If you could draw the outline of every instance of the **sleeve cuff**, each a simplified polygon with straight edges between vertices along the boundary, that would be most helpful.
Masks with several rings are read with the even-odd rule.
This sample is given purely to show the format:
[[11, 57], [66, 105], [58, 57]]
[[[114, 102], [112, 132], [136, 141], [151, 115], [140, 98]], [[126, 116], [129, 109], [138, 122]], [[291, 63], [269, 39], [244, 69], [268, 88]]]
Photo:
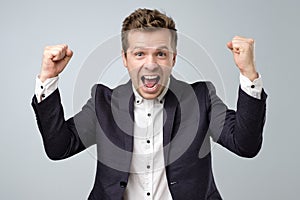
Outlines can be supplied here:
[[263, 86], [261, 75], [259, 73], [259, 77], [253, 81], [251, 81], [245, 76], [241, 74], [240, 75], [240, 81], [241, 89], [249, 95], [255, 98], [260, 99], [261, 99], [261, 95]]
[[59, 78], [58, 76], [51, 78], [47, 79], [43, 82], [41, 82], [40, 78], [39, 80], [39, 76], [37, 76], [36, 79], [35, 93], [38, 104], [39, 103], [43, 100], [45, 99], [55, 91], [58, 87], [58, 82]]

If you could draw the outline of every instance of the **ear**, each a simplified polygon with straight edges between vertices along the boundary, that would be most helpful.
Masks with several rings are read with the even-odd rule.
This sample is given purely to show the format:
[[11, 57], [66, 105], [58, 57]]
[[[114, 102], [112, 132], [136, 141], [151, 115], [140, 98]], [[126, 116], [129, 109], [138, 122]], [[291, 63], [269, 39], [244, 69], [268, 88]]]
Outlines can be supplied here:
[[176, 62], [177, 54], [177, 53], [178, 52], [174, 52], [173, 55], [172, 62], [172, 66], [173, 68]]
[[127, 69], [127, 61], [126, 52], [125, 54], [124, 50], [122, 50], [122, 58], [123, 64]]

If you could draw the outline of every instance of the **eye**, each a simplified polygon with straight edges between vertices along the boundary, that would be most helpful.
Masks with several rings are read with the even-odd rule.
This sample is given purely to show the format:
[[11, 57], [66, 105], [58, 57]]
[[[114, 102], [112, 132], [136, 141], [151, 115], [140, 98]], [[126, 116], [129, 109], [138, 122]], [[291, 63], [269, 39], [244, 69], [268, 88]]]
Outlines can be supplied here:
[[144, 53], [142, 52], [137, 52], [133, 54], [137, 57], [140, 57], [144, 55]]
[[157, 56], [162, 57], [166, 57], [168, 55], [164, 52], [161, 51], [157, 53]]

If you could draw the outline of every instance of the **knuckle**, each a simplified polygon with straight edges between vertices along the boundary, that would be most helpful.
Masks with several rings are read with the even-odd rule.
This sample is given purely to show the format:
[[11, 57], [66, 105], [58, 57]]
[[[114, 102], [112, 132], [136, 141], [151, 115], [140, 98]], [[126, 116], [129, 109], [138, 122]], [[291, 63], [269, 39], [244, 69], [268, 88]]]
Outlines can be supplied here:
[[47, 58], [51, 57], [51, 51], [48, 49], [44, 51], [43, 55], [46, 59]]
[[44, 49], [44, 54], [47, 54], [51, 48], [48, 46], [47, 45]]
[[56, 47], [60, 48], [62, 50], [66, 49], [67, 45], [65, 44], [61, 44]]

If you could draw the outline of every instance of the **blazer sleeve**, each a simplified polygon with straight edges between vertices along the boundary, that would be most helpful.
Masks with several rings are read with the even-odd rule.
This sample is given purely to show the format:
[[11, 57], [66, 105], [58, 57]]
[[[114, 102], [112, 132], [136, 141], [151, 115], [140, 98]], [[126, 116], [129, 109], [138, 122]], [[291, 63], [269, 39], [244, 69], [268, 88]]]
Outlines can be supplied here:
[[96, 87], [96, 84], [92, 90], [92, 97], [88, 101], [83, 107], [81, 111], [73, 117], [65, 121], [63, 107], [61, 101], [59, 90], [57, 89], [48, 97], [44, 100], [38, 104], [35, 96], [34, 96], [31, 104], [33, 108], [35, 113], [38, 126], [42, 137], [45, 150], [48, 157], [53, 160], [58, 160], [66, 158], [78, 153], [90, 146], [95, 144], [96, 120], [94, 99]]
[[248, 95], [239, 87], [239, 92], [236, 111], [229, 109], [216, 94], [215, 87], [211, 83], [207, 83], [208, 93], [208, 106], [210, 122], [209, 129], [210, 135], [212, 136], [213, 140], [220, 144], [229, 150], [240, 156], [249, 158], [253, 157], [257, 155], [261, 148], [263, 137], [263, 129], [265, 121], [266, 107], [266, 101], [267, 97], [266, 93], [262, 90], [261, 99], [257, 99]]

